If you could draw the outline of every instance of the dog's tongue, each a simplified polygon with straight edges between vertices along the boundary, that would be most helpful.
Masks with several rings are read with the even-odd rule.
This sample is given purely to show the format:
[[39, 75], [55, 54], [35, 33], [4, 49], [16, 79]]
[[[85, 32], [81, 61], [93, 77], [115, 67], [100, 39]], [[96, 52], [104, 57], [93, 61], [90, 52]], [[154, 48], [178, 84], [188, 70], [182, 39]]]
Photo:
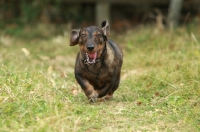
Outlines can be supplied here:
[[95, 52], [93, 53], [88, 53], [89, 58], [95, 60], [97, 56], [97, 53]]

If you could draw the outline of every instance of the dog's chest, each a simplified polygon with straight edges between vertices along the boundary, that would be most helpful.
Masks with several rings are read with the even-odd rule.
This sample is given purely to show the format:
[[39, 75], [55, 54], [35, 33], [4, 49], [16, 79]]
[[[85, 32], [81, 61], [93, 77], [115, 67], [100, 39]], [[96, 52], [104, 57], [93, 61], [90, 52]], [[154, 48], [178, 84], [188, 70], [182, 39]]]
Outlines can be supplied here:
[[93, 67], [88, 67], [87, 69], [89, 70], [85, 71], [87, 74], [88, 75], [87, 78], [94, 79], [102, 80], [102, 78], [106, 78], [112, 75], [113, 70], [108, 67], [104, 66], [102, 66], [97, 68], [95, 67], [91, 68]]
[[108, 70], [104, 70], [102, 69], [97, 72], [99, 73], [89, 73], [89, 76], [86, 77], [89, 82], [95, 86], [100, 88], [100, 87], [104, 86], [107, 81], [108, 83], [108, 79], [109, 81], [111, 77], [112, 79], [112, 73], [107, 71]]

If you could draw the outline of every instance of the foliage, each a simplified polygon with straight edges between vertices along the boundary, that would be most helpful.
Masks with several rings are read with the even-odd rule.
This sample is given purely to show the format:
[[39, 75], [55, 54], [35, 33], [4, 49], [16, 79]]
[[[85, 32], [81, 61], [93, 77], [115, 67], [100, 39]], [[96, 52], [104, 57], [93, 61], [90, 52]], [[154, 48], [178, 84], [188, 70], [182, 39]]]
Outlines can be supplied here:
[[63, 0], [15, 0], [13, 1], [4, 1], [0, 2], [0, 28], [4, 28], [6, 24], [12, 24], [25, 25], [37, 23], [39, 23], [37, 22], [49, 24], [50, 23], [58, 24], [63, 23], [69, 23], [73, 21], [75, 21], [77, 25], [83, 24], [86, 20], [91, 22], [89, 23], [94, 23], [94, 4], [89, 4], [91, 3], [85, 4], [73, 2], [71, 3], [67, 1]]
[[[64, 35], [53, 26], [38, 25], [33, 28], [27, 27], [16, 33], [12, 30], [8, 30], [1, 32], [0, 41], [0, 116], [0, 131], [113, 131], [192, 131], [196, 132], [200, 130], [200, 42], [200, 26], [187, 32], [186, 28], [180, 28], [173, 31], [154, 32], [155, 29], [146, 27], [131, 31], [131, 30], [124, 34], [110, 36], [118, 42], [123, 49], [124, 53], [124, 62], [123, 66], [120, 86], [114, 95], [114, 99], [106, 102], [100, 100], [96, 103], [90, 104], [76, 82], [73, 74], [76, 55], [79, 49], [78, 47], [71, 47], [68, 45], [69, 37], [68, 31], [63, 31]], [[46, 37], [37, 37], [42, 34]], [[62, 27], [61, 29], [68, 29]]]

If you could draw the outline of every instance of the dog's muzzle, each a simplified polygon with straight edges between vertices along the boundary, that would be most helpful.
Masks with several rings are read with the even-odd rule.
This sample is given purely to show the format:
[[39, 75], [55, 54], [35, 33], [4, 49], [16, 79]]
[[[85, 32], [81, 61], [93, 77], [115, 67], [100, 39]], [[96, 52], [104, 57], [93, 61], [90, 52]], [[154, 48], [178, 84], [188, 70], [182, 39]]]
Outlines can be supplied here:
[[93, 64], [97, 62], [98, 61], [100, 60], [98, 59], [97, 58], [97, 52], [92, 52], [94, 53], [84, 53], [84, 59], [83, 60], [84, 64]]

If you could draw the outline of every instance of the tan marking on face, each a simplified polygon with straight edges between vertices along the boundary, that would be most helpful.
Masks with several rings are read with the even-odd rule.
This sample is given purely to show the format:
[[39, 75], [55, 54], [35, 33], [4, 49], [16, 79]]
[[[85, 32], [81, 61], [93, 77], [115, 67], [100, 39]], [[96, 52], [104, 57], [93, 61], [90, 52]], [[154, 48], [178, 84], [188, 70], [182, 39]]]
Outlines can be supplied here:
[[80, 38], [82, 34], [83, 36], [83, 34], [88, 35], [87, 31], [83, 30], [80, 35]]
[[99, 31], [94, 31], [92, 34], [92, 38], [88, 38], [89, 33], [85, 30], [83, 30], [82, 32], [81, 30], [80, 37], [80, 50], [86, 53], [90, 52], [87, 50], [87, 45], [88, 41], [93, 42], [94, 46], [94, 50], [91, 52], [97, 52], [97, 58], [100, 58], [103, 52], [104, 46], [104, 41], [102, 33]]
[[93, 34], [94, 38], [97, 43], [96, 46], [95, 51], [99, 51], [98, 52], [97, 58], [100, 58], [102, 53], [103, 53], [103, 50], [104, 44], [101, 44], [104, 42], [103, 37], [100, 31], [95, 31]]
[[93, 34], [93, 36], [98, 37], [98, 35], [101, 35], [101, 32], [97, 31], [94, 31]]
[[84, 32], [83, 30], [80, 34], [81, 42], [83, 43], [87, 40], [88, 32], [84, 30]]
[[103, 45], [99, 45], [99, 51], [97, 57], [98, 58], [100, 58], [103, 52]]

